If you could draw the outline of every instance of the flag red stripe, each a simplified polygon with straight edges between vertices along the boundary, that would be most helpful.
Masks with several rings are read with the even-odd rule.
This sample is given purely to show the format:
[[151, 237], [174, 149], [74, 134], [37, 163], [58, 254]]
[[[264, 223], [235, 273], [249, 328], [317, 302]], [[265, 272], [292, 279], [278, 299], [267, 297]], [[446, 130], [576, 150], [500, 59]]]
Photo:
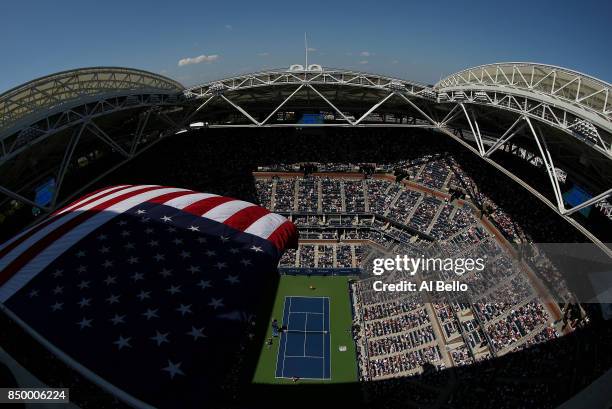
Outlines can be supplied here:
[[271, 242], [280, 250], [287, 248], [297, 248], [298, 240], [298, 236], [296, 227], [291, 221], [287, 220], [274, 230], [274, 232], [266, 239]]
[[[7, 254], [26, 240], [50, 224], [69, 213], [59, 215], [56, 213], [62, 210], [60, 209], [50, 217], [37, 225], [17, 239], [15, 240], [0, 251], [0, 258], [4, 257]], [[74, 212], [92, 202], [92, 200], [87, 200], [82, 203], [69, 212]], [[108, 192], [109, 195], [117, 191], [117, 190], [127, 188], [128, 186], [118, 187]], [[103, 189], [96, 191], [99, 192], [105, 189]], [[99, 197], [94, 200], [100, 199]], [[88, 195], [89, 197], [93, 195]], [[74, 203], [79, 202], [75, 201]]]
[[[134, 185], [126, 185], [124, 186], [118, 186], [111, 189], [104, 195], [97, 197], [91, 197], [94, 195], [87, 195], [87, 200], [81, 201], [83, 202], [73, 209], [68, 210], [71, 212], [81, 208], [98, 200], [105, 196], [110, 195], [121, 190], [126, 189], [132, 187], [137, 187]], [[62, 211], [70, 207], [70, 205], [58, 210], [57, 212]], [[103, 191], [102, 189], [97, 192]], [[73, 203], [79, 202], [78, 200]]]
[[267, 209], [259, 206], [253, 205], [240, 210], [230, 217], [224, 221], [224, 224], [237, 230], [242, 231], [246, 230], [249, 226], [263, 216], [270, 213]]
[[216, 196], [218, 197], [212, 197], [200, 200], [182, 209], [183, 211], [200, 216], [212, 209], [224, 203], [231, 201], [236, 200], [228, 197]]
[[186, 190], [187, 191], [182, 191], [169, 193], [159, 196], [151, 200], [148, 200], [148, 202], [153, 203], [162, 204], [168, 201], [178, 197], [195, 193], [194, 191]]
[[[101, 188], [89, 193], [84, 196], [80, 197], [52, 213], [52, 217], [65, 209], [75, 205], [77, 203], [82, 202], [81, 205], [83, 205], [86, 201], [93, 196], [107, 189], [111, 189], [110, 185], [105, 187]], [[117, 186], [112, 190], [108, 192], [109, 194], [116, 190], [120, 188], [126, 188], [132, 185], [124, 185], [122, 186]]]
[[159, 186], [152, 186], [130, 192], [116, 197], [108, 201], [102, 203], [80, 214], [74, 218], [60, 226], [35, 243], [11, 262], [7, 267], [0, 271], [0, 287], [24, 266], [37, 255], [47, 247], [68, 232], [85, 221], [91, 218], [102, 211], [115, 204], [123, 201], [133, 196], [153, 190], [163, 188]]

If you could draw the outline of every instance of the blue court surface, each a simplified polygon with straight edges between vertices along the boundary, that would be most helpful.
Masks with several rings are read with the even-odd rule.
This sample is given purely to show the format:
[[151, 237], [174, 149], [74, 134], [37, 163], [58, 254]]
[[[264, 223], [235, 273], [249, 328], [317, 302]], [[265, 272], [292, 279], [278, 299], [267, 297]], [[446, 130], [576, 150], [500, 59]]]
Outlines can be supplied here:
[[330, 351], [329, 312], [329, 297], [309, 297], [293, 296], [285, 298], [282, 326], [289, 330], [282, 332], [278, 351], [276, 371], [276, 378], [290, 378], [297, 377], [303, 379], [330, 379], [331, 370]]

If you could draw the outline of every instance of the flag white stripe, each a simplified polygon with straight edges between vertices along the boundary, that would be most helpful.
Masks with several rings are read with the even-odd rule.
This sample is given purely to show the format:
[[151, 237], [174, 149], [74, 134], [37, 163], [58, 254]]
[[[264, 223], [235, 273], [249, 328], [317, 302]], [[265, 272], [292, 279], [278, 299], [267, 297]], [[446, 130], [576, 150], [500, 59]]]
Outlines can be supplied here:
[[244, 232], [252, 234], [260, 237], [266, 239], [281, 225], [288, 219], [278, 214], [270, 213], [260, 218], [249, 226]]
[[[24, 286], [52, 262], [88, 234], [120, 214], [137, 205], [165, 194], [182, 191], [186, 189], [168, 188], [162, 188], [138, 194], [115, 204], [85, 221], [63, 235], [60, 239], [55, 241], [37, 255], [6, 282], [0, 289], [0, 302], [4, 302]], [[142, 188], [145, 186], [138, 186], [137, 187]]]
[[115, 189], [120, 190], [129, 186], [130, 185], [120, 185], [116, 186], [113, 186], [103, 190], [91, 196], [79, 199], [79, 200], [71, 205], [60, 210], [57, 214], [62, 214], [73, 209], [77, 207], [83, 203], [97, 198], [108, 193], [109, 192]]
[[214, 194], [200, 193], [192, 193], [194, 194], [189, 194], [178, 197], [170, 200], [163, 204], [169, 206], [179, 209], [183, 209], [188, 206], [198, 201], [209, 198], [219, 196]]
[[230, 217], [239, 211], [245, 208], [250, 207], [257, 206], [249, 202], [238, 200], [234, 200], [227, 202], [223, 203], [209, 210], [205, 213], [200, 216], [222, 223]]
[[21, 254], [26, 251], [37, 242], [53, 231], [76, 217], [83, 212], [95, 207], [124, 194], [145, 188], [154, 186], [156, 185], [139, 185], [123, 189], [98, 199], [90, 203], [75, 211], [67, 213], [50, 224], [41, 229], [18, 245], [3, 257], [0, 261], [0, 271], [4, 269], [7, 266]]
[[[6, 247], [20, 238], [29, 232], [33, 229], [37, 228], [40, 224], [46, 222], [46, 219], [23, 231], [9, 240], [3, 243], [0, 247], [0, 252]], [[113, 187], [106, 189], [103, 191], [89, 197], [86, 200], [90, 200], [96, 197], [98, 197], [113, 189], [115, 189], [120, 186], [113, 186]], [[70, 206], [70, 209], [74, 208], [85, 201], [84, 198], [73, 205]], [[57, 214], [56, 218], [65, 211], [63, 210]], [[128, 185], [121, 185], [122, 188]]]

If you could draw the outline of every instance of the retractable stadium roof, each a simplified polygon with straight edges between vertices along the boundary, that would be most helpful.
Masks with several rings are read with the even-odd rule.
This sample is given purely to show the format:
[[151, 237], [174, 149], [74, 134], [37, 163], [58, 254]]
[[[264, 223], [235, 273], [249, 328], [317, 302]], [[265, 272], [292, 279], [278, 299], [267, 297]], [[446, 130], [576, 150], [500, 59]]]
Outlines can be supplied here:
[[[186, 88], [177, 82], [156, 74], [125, 68], [88, 68], [63, 72], [32, 81], [0, 95], [0, 193], [34, 206], [34, 188], [52, 176], [57, 186], [52, 202], [39, 207], [50, 212], [83, 186], [62, 187], [69, 165], [93, 151], [106, 153], [110, 158], [109, 170], [119, 166], [162, 138], [190, 128], [191, 124], [208, 128], [313, 127], [393, 127], [433, 129], [455, 139], [529, 190], [591, 239], [599, 241], [572, 217], [579, 210], [597, 203], [605, 205], [612, 192], [612, 102], [609, 83], [568, 69], [535, 63], [500, 63], [466, 69], [431, 85], [375, 74], [310, 65], [245, 74]], [[517, 153], [546, 170], [550, 183], [548, 191], [537, 190], [494, 159], [497, 150]], [[568, 209], [563, 199], [559, 180], [564, 174], [586, 188], [593, 197]], [[304, 113], [315, 113], [325, 119], [315, 123], [300, 123]], [[91, 175], [92, 183], [101, 175]], [[612, 252], [599, 243], [611, 256]]]

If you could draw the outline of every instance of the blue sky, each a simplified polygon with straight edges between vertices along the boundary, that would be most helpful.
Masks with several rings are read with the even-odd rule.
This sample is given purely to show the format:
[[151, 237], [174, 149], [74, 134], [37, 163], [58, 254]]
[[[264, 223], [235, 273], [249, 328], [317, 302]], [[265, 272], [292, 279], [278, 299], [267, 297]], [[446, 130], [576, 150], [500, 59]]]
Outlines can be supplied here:
[[[344, 1], [307, 2], [267, 1], [129, 1], [9, 1], [0, 1], [0, 93], [31, 79], [59, 71], [80, 67], [107, 65], [140, 68], [169, 76], [188, 86], [234, 74], [268, 68], [280, 68], [304, 61], [303, 34], [308, 31], [311, 62], [333, 67], [339, 67], [386, 74], [433, 84], [442, 76], [471, 66], [500, 61], [533, 61], [568, 67], [612, 82], [610, 50], [612, 39], [612, 1], [518, 1], [507, 2], [454, 0], [350, 2]], [[189, 64], [179, 65], [181, 59], [188, 59]]]

